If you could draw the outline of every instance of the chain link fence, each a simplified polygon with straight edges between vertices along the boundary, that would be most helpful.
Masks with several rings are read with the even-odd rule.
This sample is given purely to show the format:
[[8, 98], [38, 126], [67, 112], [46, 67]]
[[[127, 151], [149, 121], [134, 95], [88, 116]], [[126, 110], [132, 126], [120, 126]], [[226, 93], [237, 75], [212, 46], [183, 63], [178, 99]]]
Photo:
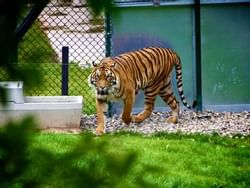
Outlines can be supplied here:
[[[88, 85], [88, 77], [91, 71], [91, 67], [92, 61], [100, 61], [105, 55], [105, 18], [103, 14], [97, 17], [93, 16], [90, 9], [84, 1], [60, 0], [62, 1], [52, 0], [44, 9], [28, 31], [18, 46], [18, 60], [17, 67], [23, 69], [38, 68], [41, 75], [42, 83], [33, 88], [24, 88], [24, 94], [27, 96], [38, 95], [42, 96], [51, 95], [61, 95], [61, 89], [62, 85], [61, 80], [62, 68], [62, 47], [66, 45], [69, 49], [69, 62], [68, 85], [68, 95], [80, 95], [84, 97], [84, 113], [91, 114], [95, 112], [95, 97], [93, 92]], [[0, 70], [0, 80], [6, 80], [8, 79], [4, 72]]]
[[[95, 97], [93, 92], [88, 85], [88, 77], [91, 71], [91, 65], [93, 61], [99, 61], [106, 55], [110, 55], [111, 45], [111, 39], [109, 38], [105, 39], [105, 37], [112, 37], [109, 31], [105, 31], [106, 28], [111, 29], [109, 24], [106, 21], [110, 22], [110, 16], [100, 15], [97, 17], [92, 14], [91, 10], [87, 5], [85, 0], [51, 0], [49, 4], [46, 6], [18, 45], [17, 54], [17, 68], [24, 70], [36, 68], [40, 71], [42, 83], [32, 88], [26, 88], [24, 84], [24, 95], [29, 96], [50, 96], [62, 95], [62, 47], [66, 46], [69, 47], [69, 63], [68, 86], [68, 95], [82, 95], [84, 98], [84, 106], [83, 113], [91, 114], [95, 112]], [[157, 1], [142, 1], [120, 0], [118, 1], [113, 1], [118, 5], [125, 3], [159, 2]], [[9, 79], [3, 70], [0, 70], [0, 80], [8, 81]], [[27, 4], [27, 10], [29, 10], [32, 5]]]

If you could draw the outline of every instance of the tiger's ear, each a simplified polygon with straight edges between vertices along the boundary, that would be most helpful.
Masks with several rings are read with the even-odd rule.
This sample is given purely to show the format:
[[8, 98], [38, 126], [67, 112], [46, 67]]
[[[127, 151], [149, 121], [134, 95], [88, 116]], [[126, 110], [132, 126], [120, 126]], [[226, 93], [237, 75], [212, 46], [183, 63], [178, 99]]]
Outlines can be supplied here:
[[116, 62], [114, 62], [109, 66], [111, 67], [115, 67], [116, 66]]
[[92, 60], [92, 64], [95, 68], [96, 67], [99, 65], [93, 61]]

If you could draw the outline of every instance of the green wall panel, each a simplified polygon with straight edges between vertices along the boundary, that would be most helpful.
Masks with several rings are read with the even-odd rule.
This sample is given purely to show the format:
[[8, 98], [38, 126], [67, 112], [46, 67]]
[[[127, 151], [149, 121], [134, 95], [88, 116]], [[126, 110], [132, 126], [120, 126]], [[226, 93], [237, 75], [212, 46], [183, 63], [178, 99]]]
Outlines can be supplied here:
[[203, 102], [204, 106], [211, 105], [245, 104], [250, 104], [250, 25], [250, 6], [244, 5], [207, 5], [202, 7], [201, 11], [202, 37], [202, 80]]
[[[203, 109], [223, 110], [238, 111], [250, 109], [250, 12], [250, 5], [248, 4], [233, 3], [233, 4], [222, 3], [220, 4], [202, 4], [201, 11], [201, 44], [202, 84], [202, 91]], [[150, 6], [144, 7], [121, 7], [115, 8], [112, 14], [113, 31], [112, 36], [113, 55], [115, 55], [147, 46], [156, 46], [169, 47], [175, 50], [181, 56], [183, 67], [183, 73], [184, 91], [188, 101], [191, 102], [195, 99], [196, 88], [195, 83], [195, 72], [194, 23], [193, 6], [189, 5], [180, 5], [178, 6], [166, 6], [154, 7]], [[138, 95], [135, 108], [143, 108], [143, 95]], [[168, 109], [162, 101], [158, 99], [155, 107]], [[177, 97], [175, 81], [172, 83]]]
[[[114, 55], [148, 46], [154, 46], [169, 47], [175, 50], [181, 56], [183, 67], [183, 76], [184, 92], [188, 100], [191, 101], [195, 98], [194, 93], [195, 84], [194, 77], [194, 63], [193, 40], [193, 12], [191, 6], [164, 6], [160, 7], [127, 7], [117, 8], [113, 11], [112, 16], [113, 30], [112, 34], [113, 50], [113, 55]], [[139, 108], [143, 107], [143, 96], [139, 95], [136, 100], [135, 108]], [[167, 110], [166, 105], [162, 100], [157, 99], [156, 107], [160, 108], [163, 107]], [[176, 96], [179, 97], [176, 91], [176, 85], [174, 81], [172, 84], [175, 91]]]

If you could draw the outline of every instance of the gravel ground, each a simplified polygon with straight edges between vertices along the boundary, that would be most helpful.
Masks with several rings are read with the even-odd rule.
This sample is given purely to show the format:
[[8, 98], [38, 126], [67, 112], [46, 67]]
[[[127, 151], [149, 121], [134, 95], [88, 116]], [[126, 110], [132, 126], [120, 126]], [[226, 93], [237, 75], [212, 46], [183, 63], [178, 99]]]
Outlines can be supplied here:
[[[113, 132], [126, 131], [138, 133], [148, 134], [152, 134], [160, 132], [174, 133], [179, 132], [187, 134], [197, 133], [204, 134], [214, 134], [216, 133], [222, 136], [227, 136], [231, 137], [236, 136], [246, 136], [250, 135], [250, 112], [245, 111], [237, 113], [227, 112], [220, 113], [208, 111], [202, 112], [182, 111], [180, 115], [179, 123], [175, 124], [171, 124], [166, 122], [167, 117], [169, 116], [169, 112], [158, 112], [152, 113], [150, 117], [145, 120], [141, 123], [132, 123], [128, 126], [123, 123], [120, 117], [116, 115], [111, 118], [106, 118], [106, 132], [109, 133]], [[95, 115], [83, 115], [81, 121], [81, 130], [87, 131], [94, 132], [96, 125], [96, 119]]]

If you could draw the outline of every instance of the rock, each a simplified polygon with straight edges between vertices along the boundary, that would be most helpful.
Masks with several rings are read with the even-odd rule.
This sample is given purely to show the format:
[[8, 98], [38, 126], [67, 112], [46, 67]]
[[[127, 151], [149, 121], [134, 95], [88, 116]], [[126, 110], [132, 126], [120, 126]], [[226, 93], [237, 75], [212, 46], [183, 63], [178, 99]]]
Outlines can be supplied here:
[[[207, 111], [201, 112], [185, 111], [180, 112], [180, 118], [178, 124], [170, 124], [166, 122], [167, 117], [171, 114], [168, 112], [156, 112], [152, 113], [150, 117], [145, 120], [141, 123], [132, 123], [128, 126], [129, 125], [124, 124], [119, 115], [115, 115], [111, 118], [106, 118], [106, 132], [109, 133], [124, 131], [134, 132], [138, 133], [147, 134], [153, 134], [159, 132], [164, 132], [173, 133], [180, 132], [186, 134], [196, 133], [207, 134], [213, 134], [215, 133], [223, 136], [227, 136], [232, 137], [235, 135], [239, 135], [246, 136], [250, 135], [250, 112], [244, 111], [240, 113], [224, 112], [221, 113], [217, 112]], [[96, 115], [83, 115], [81, 121], [81, 129], [86, 131], [90, 131], [94, 132], [96, 125]]]

